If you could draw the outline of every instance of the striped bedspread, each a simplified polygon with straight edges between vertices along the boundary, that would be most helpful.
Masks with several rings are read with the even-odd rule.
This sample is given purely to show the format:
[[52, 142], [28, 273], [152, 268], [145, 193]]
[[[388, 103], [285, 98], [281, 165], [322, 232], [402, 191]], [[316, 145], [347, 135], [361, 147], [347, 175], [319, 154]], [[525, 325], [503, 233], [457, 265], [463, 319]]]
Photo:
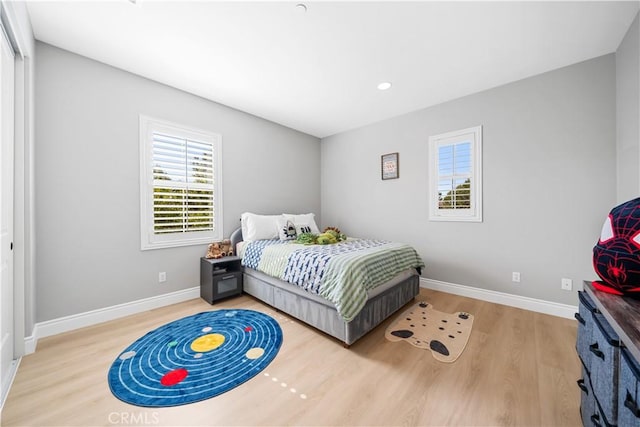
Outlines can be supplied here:
[[320, 295], [335, 305], [338, 313], [348, 323], [361, 311], [367, 301], [367, 291], [389, 280], [399, 273], [410, 268], [424, 268], [423, 261], [412, 247], [404, 244], [378, 240], [358, 239], [350, 239], [346, 241], [329, 245], [303, 245], [276, 239], [250, 242], [245, 248], [242, 263], [246, 267], [251, 268], [298, 286], [309, 292]]

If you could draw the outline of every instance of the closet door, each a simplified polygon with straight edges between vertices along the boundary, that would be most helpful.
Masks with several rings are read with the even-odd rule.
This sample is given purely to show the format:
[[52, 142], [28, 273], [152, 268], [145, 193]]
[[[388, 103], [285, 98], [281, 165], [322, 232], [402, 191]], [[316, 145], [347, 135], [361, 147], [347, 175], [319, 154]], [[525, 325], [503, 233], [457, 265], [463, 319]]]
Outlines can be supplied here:
[[14, 70], [15, 64], [14, 51], [0, 25], [0, 41], [1, 45], [0, 66], [0, 186], [1, 193], [0, 198], [0, 347], [0, 378], [2, 398], [6, 397], [13, 372], [15, 368], [14, 342], [13, 249], [14, 176], [14, 117], [15, 113], [14, 96]]

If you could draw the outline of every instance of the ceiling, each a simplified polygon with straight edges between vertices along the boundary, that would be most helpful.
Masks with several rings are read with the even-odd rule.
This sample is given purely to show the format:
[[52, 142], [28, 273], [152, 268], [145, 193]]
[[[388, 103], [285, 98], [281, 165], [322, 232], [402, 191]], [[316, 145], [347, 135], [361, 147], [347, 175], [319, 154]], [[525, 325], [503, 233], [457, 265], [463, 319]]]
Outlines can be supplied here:
[[[616, 51], [639, 8], [639, 1], [617, 2], [570, 1], [566, 2], [306, 2], [306, 13], [298, 2], [245, 2], [117, 0], [109, 1], [29, 2], [27, 6], [36, 39], [321, 138]], [[393, 83], [390, 90], [380, 91], [376, 86], [385, 80]]]

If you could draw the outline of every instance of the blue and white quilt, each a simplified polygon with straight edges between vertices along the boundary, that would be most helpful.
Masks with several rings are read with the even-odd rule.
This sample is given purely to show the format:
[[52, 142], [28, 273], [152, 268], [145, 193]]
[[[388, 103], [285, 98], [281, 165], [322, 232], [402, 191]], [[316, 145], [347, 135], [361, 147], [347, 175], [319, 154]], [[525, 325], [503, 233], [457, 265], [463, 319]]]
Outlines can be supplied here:
[[349, 323], [363, 308], [367, 299], [367, 291], [389, 280], [399, 273], [410, 268], [424, 268], [424, 263], [415, 250], [410, 245], [379, 240], [359, 239], [350, 238], [345, 241], [328, 245], [304, 245], [277, 239], [249, 242], [245, 248], [242, 263], [245, 267], [251, 268], [298, 286], [307, 291], [321, 296], [334, 304], [340, 316]]

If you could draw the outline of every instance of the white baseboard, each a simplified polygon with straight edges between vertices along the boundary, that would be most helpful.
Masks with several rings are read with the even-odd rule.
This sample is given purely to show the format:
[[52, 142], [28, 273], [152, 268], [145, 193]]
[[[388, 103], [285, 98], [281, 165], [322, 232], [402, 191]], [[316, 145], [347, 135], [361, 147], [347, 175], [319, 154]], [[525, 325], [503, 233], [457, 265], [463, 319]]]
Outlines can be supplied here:
[[25, 355], [31, 354], [35, 352], [37, 341], [37, 335], [38, 325], [36, 324], [33, 329], [32, 334], [31, 336], [25, 337], [24, 352]]
[[116, 319], [130, 315], [169, 305], [174, 304], [192, 299], [199, 298], [200, 294], [199, 286], [183, 290], [108, 307], [37, 323], [34, 328], [32, 335], [25, 338], [25, 354], [29, 354], [35, 352], [38, 339]]
[[[35, 352], [38, 339], [116, 319], [130, 315], [200, 297], [200, 291], [199, 286], [187, 289], [104, 308], [51, 320], [43, 322], [36, 323], [31, 336], [25, 338], [25, 355]], [[421, 287], [519, 308], [566, 318], [573, 318], [578, 307], [526, 297], [439, 281], [420, 277], [420, 283]]]
[[421, 277], [420, 282], [421, 287], [467, 297], [528, 310], [560, 317], [573, 319], [579, 307], [537, 299], [500, 292], [445, 282]]
[[7, 377], [6, 379], [3, 379], [4, 383], [2, 387], [0, 398], [0, 413], [1, 415], [5, 403], [12, 385], [15, 379], [17, 372], [19, 366], [21, 361], [21, 357], [12, 362], [8, 372], [6, 373]]

